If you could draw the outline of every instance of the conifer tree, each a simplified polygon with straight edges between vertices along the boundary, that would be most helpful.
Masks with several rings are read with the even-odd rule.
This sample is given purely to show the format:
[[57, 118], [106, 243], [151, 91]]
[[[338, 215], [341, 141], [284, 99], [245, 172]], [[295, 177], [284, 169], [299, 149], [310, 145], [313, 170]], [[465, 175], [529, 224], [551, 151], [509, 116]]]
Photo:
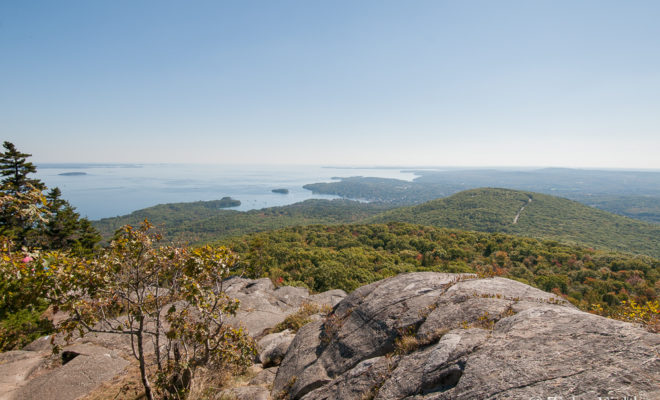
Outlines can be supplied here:
[[45, 225], [41, 233], [41, 245], [53, 250], [70, 249], [77, 253], [82, 254], [91, 252], [94, 248], [101, 238], [99, 234], [86, 217], [82, 219], [68, 201], [62, 199], [60, 189], [56, 187], [50, 190], [46, 196], [47, 202], [47, 208], [49, 215], [48, 221]]
[[39, 180], [27, 176], [37, 171], [35, 165], [26, 159], [32, 155], [20, 152], [11, 142], [5, 141], [3, 145], [6, 151], [0, 154], [0, 172], [4, 178], [1, 183], [0, 200], [0, 234], [12, 239], [16, 245], [57, 250], [71, 250], [78, 254], [90, 254], [102, 237], [86, 218], [81, 218], [69, 202], [61, 198], [60, 188], [52, 188], [44, 198], [42, 192], [48, 188]]
[[13, 143], [4, 140], [3, 146], [6, 152], [0, 153], [0, 174], [4, 177], [1, 183], [3, 190], [11, 194], [22, 193], [30, 190], [30, 185], [39, 190], [44, 190], [45, 186], [40, 180], [28, 178], [28, 174], [36, 172], [36, 167], [26, 159], [32, 154], [22, 153], [16, 149]]

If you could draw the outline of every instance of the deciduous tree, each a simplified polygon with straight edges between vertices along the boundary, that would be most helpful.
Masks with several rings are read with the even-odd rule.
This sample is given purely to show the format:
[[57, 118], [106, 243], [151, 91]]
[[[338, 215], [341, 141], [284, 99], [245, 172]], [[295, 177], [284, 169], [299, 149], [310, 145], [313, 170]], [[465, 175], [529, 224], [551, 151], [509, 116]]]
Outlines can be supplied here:
[[[71, 317], [63, 324], [62, 329], [68, 332], [99, 332], [130, 335], [134, 356], [139, 361], [141, 378], [147, 398], [152, 399], [159, 392], [167, 397], [177, 398], [185, 397], [199, 367], [243, 369], [249, 365], [254, 353], [252, 342], [243, 330], [231, 327], [226, 322], [226, 316], [235, 313], [239, 304], [223, 292], [223, 283], [238, 260], [228, 249], [206, 247], [194, 249], [155, 246], [160, 236], [153, 233], [151, 225], [145, 221], [138, 229], [124, 226], [110, 246], [101, 256], [81, 267], [68, 266], [53, 269], [54, 281], [58, 286], [52, 292], [61, 309], [70, 312]], [[152, 384], [148, 370], [151, 352], [157, 372], [156, 389]]]

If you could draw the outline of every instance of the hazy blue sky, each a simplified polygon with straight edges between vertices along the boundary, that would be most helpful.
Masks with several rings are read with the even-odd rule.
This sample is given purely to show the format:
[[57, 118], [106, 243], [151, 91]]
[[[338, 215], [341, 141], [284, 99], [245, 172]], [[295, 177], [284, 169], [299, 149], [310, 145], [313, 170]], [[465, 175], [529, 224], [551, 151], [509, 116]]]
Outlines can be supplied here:
[[660, 1], [403, 1], [135, 1], [36, 1], [4, 0], [0, 2], [0, 130], [2, 139], [12, 141], [39, 162], [157, 162], [422, 165], [497, 165], [660, 168]]

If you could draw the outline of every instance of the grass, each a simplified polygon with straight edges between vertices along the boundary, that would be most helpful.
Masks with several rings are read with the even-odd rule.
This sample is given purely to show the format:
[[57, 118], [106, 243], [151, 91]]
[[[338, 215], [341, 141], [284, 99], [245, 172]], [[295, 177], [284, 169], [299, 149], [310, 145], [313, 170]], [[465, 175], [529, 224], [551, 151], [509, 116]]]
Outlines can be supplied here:
[[273, 333], [285, 331], [284, 330], [288, 329], [295, 333], [297, 333], [300, 328], [310, 322], [311, 322], [311, 317], [317, 314], [326, 315], [332, 310], [328, 305], [320, 306], [315, 303], [303, 303], [298, 311], [288, 316], [273, 328]]

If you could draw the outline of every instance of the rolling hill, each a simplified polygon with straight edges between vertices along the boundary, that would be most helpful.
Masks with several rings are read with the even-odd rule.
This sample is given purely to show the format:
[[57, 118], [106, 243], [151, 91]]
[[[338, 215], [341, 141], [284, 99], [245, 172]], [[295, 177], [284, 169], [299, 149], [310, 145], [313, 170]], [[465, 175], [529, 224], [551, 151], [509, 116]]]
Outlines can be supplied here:
[[339, 178], [332, 182], [308, 184], [303, 186], [315, 193], [336, 195], [350, 199], [361, 199], [393, 204], [399, 206], [411, 206], [454, 194], [464, 190], [486, 187], [497, 187], [542, 193], [566, 198], [613, 213], [653, 223], [660, 224], [660, 171], [589, 170], [561, 168], [545, 168], [520, 170], [486, 169], [412, 170], [417, 176], [413, 181], [364, 177], [355, 177]]
[[166, 242], [202, 244], [233, 236], [299, 225], [322, 224], [404, 222], [439, 227], [486, 232], [497, 232], [580, 244], [596, 248], [622, 251], [660, 257], [660, 226], [606, 212], [571, 200], [538, 193], [505, 189], [482, 188], [464, 191], [445, 198], [430, 201], [420, 205], [394, 208], [392, 204], [364, 203], [346, 200], [311, 200], [286, 206], [244, 212], [220, 209], [210, 202], [176, 203], [158, 205], [134, 212], [125, 216], [104, 219], [92, 222], [106, 239], [110, 238], [116, 229], [125, 224], [137, 225], [146, 218], [161, 228]]
[[435, 200], [416, 206], [396, 208], [369, 219], [368, 222], [381, 223], [396, 221], [442, 227], [487, 232], [500, 232], [524, 236], [556, 240], [569, 243], [578, 243], [599, 248], [630, 252], [660, 257], [660, 226], [617, 215], [581, 204], [571, 200], [537, 193], [504, 189], [480, 188], [461, 192], [449, 197]]
[[348, 223], [357, 222], [387, 210], [390, 206], [338, 199], [334, 200], [323, 200], [313, 199], [286, 206], [247, 211], [225, 210], [216, 206], [215, 201], [205, 201], [162, 204], [139, 210], [127, 215], [99, 220], [92, 222], [106, 240], [110, 239], [116, 230], [125, 224], [137, 225], [145, 219], [161, 229], [165, 242], [203, 244], [227, 237], [281, 228], [296, 225]]

